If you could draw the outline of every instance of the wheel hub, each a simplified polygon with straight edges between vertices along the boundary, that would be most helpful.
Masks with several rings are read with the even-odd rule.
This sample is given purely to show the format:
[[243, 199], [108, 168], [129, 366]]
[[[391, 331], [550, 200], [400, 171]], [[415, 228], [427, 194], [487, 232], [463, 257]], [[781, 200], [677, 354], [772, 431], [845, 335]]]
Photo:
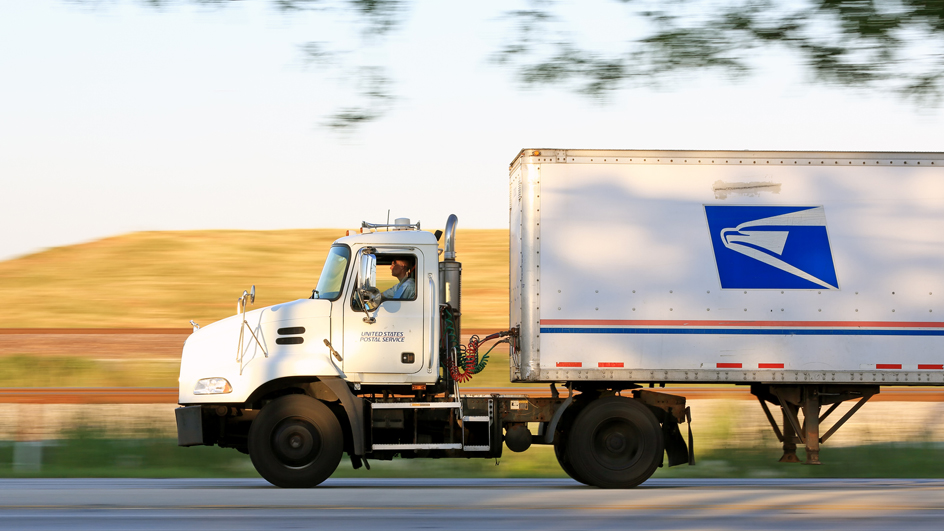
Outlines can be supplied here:
[[322, 443], [320, 433], [312, 424], [302, 419], [287, 419], [279, 424], [273, 432], [273, 450], [278, 460], [288, 466], [297, 467], [305, 466], [313, 462], [317, 457], [321, 450]]
[[626, 441], [624, 436], [620, 433], [612, 433], [607, 436], [605, 442], [606, 449], [610, 452], [618, 453], [623, 451], [626, 446]]
[[610, 419], [599, 424], [593, 434], [591, 449], [593, 457], [598, 463], [611, 470], [619, 470], [631, 467], [640, 457], [640, 435], [637, 428], [632, 424], [619, 419]]

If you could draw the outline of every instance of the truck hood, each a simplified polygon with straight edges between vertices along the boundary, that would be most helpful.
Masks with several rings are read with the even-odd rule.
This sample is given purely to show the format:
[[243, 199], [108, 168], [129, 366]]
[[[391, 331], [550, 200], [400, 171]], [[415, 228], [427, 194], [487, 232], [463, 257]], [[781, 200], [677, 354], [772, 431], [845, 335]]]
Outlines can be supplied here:
[[[245, 317], [248, 323], [262, 324], [280, 321], [288, 321], [297, 319], [316, 318], [331, 318], [331, 301], [316, 299], [300, 299], [297, 300], [247, 311]], [[210, 324], [194, 332], [190, 337], [208, 332], [216, 328], [238, 326], [241, 318], [240, 314], [232, 316]]]
[[[243, 403], [252, 392], [265, 382], [288, 376], [340, 376], [340, 371], [333, 361], [323, 339], [331, 339], [331, 300], [302, 299], [246, 312], [245, 316], [246, 326], [241, 315], [235, 315], [209, 325], [194, 332], [185, 342], [182, 354], [179, 382], [179, 403]], [[196, 382], [205, 378], [225, 378], [234, 389], [230, 393], [207, 395], [193, 395]]]

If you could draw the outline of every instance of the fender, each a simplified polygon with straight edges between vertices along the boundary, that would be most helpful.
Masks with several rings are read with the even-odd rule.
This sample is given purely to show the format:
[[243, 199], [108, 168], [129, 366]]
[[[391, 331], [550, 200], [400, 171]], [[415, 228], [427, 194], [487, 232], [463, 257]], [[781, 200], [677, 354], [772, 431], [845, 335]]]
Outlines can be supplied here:
[[355, 396], [353, 394], [345, 381], [338, 377], [320, 377], [319, 379], [339, 398], [344, 409], [347, 414], [352, 430], [352, 438], [354, 450], [354, 455], [359, 456], [365, 455], [364, 426], [364, 414], [363, 399]]
[[[552, 418], [548, 423], [547, 427], [544, 434], [544, 444], [553, 444], [556, 429], [565, 411], [572, 403], [574, 398], [573, 387], [573, 383], [571, 382], [566, 386], [569, 392], [569, 396], [561, 405], [554, 414]], [[551, 386], [553, 395], [557, 395], [556, 388], [552, 382]]]

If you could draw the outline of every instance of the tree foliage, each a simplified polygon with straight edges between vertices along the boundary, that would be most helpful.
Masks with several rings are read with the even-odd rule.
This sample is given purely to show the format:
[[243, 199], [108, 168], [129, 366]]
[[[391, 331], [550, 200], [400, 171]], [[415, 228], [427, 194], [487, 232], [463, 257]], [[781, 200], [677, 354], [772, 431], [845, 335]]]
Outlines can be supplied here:
[[[939, 102], [944, 91], [944, 0], [599, 0], [621, 5], [628, 30], [602, 49], [595, 49], [586, 36], [574, 31], [563, 0], [529, 0], [524, 9], [495, 13], [512, 24], [509, 40], [496, 44], [492, 62], [507, 67], [524, 87], [544, 86], [573, 91], [595, 98], [604, 98], [615, 91], [670, 82], [695, 73], [708, 72], [734, 79], [744, 77], [764, 68], [764, 58], [789, 54], [809, 76], [809, 82], [895, 93], [919, 103]], [[341, 70], [341, 78], [350, 84], [360, 103], [339, 109], [326, 119], [325, 126], [342, 130], [381, 118], [394, 105], [393, 75], [384, 64], [359, 64], [337, 59], [352, 51], [336, 49], [336, 43], [313, 41], [300, 46], [310, 64]], [[285, 13], [305, 11], [350, 13], [362, 29], [361, 47], [382, 46], [390, 34], [400, 30], [414, 0], [269, 0], [275, 8]], [[224, 6], [241, 0], [189, 0], [194, 4]], [[139, 0], [158, 8], [187, 0]], [[90, 4], [101, 0], [72, 0]]]
[[582, 46], [566, 33], [567, 22], [554, 14], [555, 2], [533, 2], [534, 9], [513, 12], [519, 26], [514, 39], [497, 52], [498, 62], [517, 64], [524, 84], [566, 86], [593, 96], [639, 84], [647, 84], [696, 71], [714, 71], [737, 78], [754, 72], [765, 51], [790, 51], [815, 82], [896, 92], [925, 101], [939, 99], [944, 88], [944, 0], [804, 0], [788, 1], [760, 0], [678, 0], [662, 2], [639, 0], [614, 0], [626, 5], [628, 16], [643, 20], [648, 31], [638, 35], [628, 35], [619, 51], [598, 51]]

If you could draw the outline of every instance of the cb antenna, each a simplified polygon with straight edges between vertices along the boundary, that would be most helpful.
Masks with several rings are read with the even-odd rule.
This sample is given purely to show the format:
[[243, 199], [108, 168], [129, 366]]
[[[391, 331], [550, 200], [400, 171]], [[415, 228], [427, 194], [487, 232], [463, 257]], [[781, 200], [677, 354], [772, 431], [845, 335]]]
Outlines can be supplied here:
[[387, 220], [386, 222], [387, 226], [386, 228], [388, 232], [389, 230], [390, 213], [390, 209], [388, 209]]

